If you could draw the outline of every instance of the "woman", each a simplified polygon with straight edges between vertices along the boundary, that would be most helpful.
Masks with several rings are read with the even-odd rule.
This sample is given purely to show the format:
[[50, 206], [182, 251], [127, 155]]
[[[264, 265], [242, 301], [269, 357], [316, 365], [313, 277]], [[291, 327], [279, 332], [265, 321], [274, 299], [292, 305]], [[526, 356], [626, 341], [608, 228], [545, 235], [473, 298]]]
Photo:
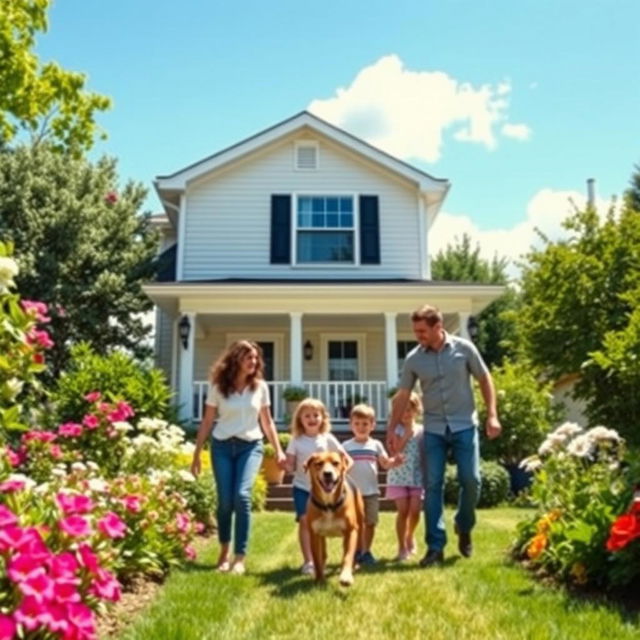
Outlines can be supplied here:
[[[211, 386], [208, 394], [203, 418], [198, 431], [191, 470], [196, 477], [201, 470], [200, 456], [203, 446], [213, 431], [211, 443], [211, 457], [218, 499], [217, 515], [220, 550], [217, 566], [218, 571], [240, 574], [245, 572], [245, 558], [250, 526], [251, 498], [252, 488], [263, 458], [262, 433], [266, 436], [276, 451], [276, 459], [280, 465], [284, 465], [285, 460], [270, 411], [269, 391], [263, 377], [263, 362], [260, 347], [253, 342], [242, 340], [233, 343], [213, 365], [210, 376]], [[234, 539], [234, 557], [230, 560], [230, 549], [232, 517], [235, 511]]]

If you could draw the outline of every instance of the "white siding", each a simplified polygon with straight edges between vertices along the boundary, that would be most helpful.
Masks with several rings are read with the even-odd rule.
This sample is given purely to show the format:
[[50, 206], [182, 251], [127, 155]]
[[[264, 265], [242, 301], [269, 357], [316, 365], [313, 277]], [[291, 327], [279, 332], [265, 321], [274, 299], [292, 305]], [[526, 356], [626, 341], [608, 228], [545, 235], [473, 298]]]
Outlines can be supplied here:
[[[184, 280], [201, 280], [231, 277], [256, 278], [366, 278], [379, 277], [420, 278], [418, 206], [417, 189], [405, 180], [391, 175], [366, 161], [324, 139], [319, 140], [319, 169], [315, 171], [295, 171], [294, 166], [294, 136], [227, 168], [220, 170], [207, 180], [201, 180], [189, 186], [186, 196], [186, 219], [184, 249]], [[379, 195], [381, 264], [356, 267], [297, 267], [270, 264], [270, 206], [272, 193], [291, 194], [295, 192], [326, 194], [362, 194]], [[308, 139], [302, 133], [297, 139]]]

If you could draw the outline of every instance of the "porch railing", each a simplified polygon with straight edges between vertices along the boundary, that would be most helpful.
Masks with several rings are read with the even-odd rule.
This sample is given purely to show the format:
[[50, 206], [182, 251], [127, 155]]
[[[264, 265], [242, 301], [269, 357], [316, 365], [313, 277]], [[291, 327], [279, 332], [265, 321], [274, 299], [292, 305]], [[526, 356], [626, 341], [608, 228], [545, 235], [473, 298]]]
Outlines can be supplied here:
[[[350, 407], [358, 402], [365, 402], [374, 408], [377, 420], [382, 421], [387, 420], [389, 404], [387, 396], [387, 383], [383, 381], [306, 381], [302, 385], [307, 391], [309, 396], [321, 400], [328, 410], [333, 422], [347, 422]], [[270, 390], [272, 414], [276, 423], [283, 423], [287, 408], [282, 395], [285, 388], [292, 385], [289, 381], [267, 381]], [[193, 411], [193, 421], [200, 421], [202, 416], [209, 385], [207, 381], [195, 381], [193, 398], [194, 402]]]

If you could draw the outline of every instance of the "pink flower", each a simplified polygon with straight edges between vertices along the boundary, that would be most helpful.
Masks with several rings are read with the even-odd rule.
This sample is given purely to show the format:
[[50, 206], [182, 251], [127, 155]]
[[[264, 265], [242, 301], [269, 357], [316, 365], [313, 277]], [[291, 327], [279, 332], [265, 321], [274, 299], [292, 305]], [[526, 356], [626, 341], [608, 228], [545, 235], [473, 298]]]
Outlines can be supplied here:
[[[71, 628], [64, 637], [76, 640], [91, 639], [95, 638], [95, 619], [93, 611], [83, 603], [69, 603], [67, 606], [67, 617]], [[69, 635], [69, 631], [75, 633], [75, 635]]]
[[21, 527], [13, 525], [9, 525], [0, 529], [0, 552], [4, 552], [8, 550], [13, 551], [20, 545], [25, 537], [25, 532]]
[[53, 633], [62, 632], [64, 637], [72, 637], [67, 635], [69, 628], [69, 624], [67, 620], [67, 612], [65, 607], [61, 604], [57, 604], [53, 602], [46, 602], [41, 605], [41, 612], [39, 616], [40, 621]]
[[126, 524], [122, 521], [118, 515], [113, 512], [109, 512], [99, 520], [97, 527], [104, 535], [110, 538], [121, 538], [126, 536]]
[[99, 425], [99, 420], [97, 416], [90, 414], [86, 414], [83, 419], [83, 423], [86, 428], [91, 430], [96, 429]]
[[29, 632], [39, 627], [42, 622], [40, 618], [42, 610], [41, 604], [35, 597], [24, 597], [19, 606], [14, 613], [15, 621], [19, 624], [23, 625]]
[[84, 398], [87, 402], [92, 403], [92, 404], [100, 400], [102, 396], [100, 391], [92, 391], [85, 395]]
[[141, 496], [135, 495], [128, 495], [122, 498], [122, 503], [129, 512], [136, 513], [140, 513], [142, 506], [142, 500]]
[[50, 577], [43, 570], [29, 574], [25, 579], [18, 583], [18, 589], [23, 593], [25, 597], [32, 597], [39, 603], [52, 600], [54, 596], [54, 584]]
[[58, 493], [55, 498], [58, 505], [65, 515], [80, 514], [90, 513], [94, 506], [93, 502], [90, 497], [82, 494], [78, 494]]
[[196, 552], [193, 546], [187, 544], [184, 548], [185, 557], [189, 559], [190, 560], [194, 560], [196, 557]]
[[58, 428], [58, 433], [60, 436], [71, 437], [76, 437], [81, 435], [83, 431], [83, 428], [81, 424], [70, 422], [62, 424]]
[[21, 480], [7, 480], [7, 481], [0, 483], [0, 493], [9, 493], [22, 490], [25, 486], [25, 482]]
[[56, 433], [51, 431], [37, 430], [32, 430], [27, 432], [22, 436], [21, 441], [25, 444], [33, 440], [43, 442], [50, 442], [54, 441], [57, 437]]
[[82, 566], [83, 566], [91, 573], [96, 574], [100, 569], [98, 558], [87, 543], [81, 543], [78, 548], [79, 560]]
[[204, 523], [200, 522], [196, 522], [195, 525], [195, 532], [197, 533], [201, 533], [204, 531], [205, 527]]
[[80, 579], [74, 578], [60, 578], [54, 582], [53, 589], [54, 596], [53, 600], [58, 603], [67, 602], [81, 602], [81, 596], [78, 590], [78, 586], [81, 582]]
[[58, 521], [58, 524], [61, 530], [73, 537], [81, 537], [91, 535], [92, 530], [87, 520], [81, 516], [77, 515], [72, 515]]
[[7, 568], [7, 573], [14, 582], [18, 583], [23, 581], [36, 572], [41, 573], [44, 571], [41, 560], [36, 556], [25, 553], [19, 553], [8, 561]]
[[187, 532], [190, 524], [190, 519], [188, 515], [184, 513], [179, 513], [176, 515], [177, 529], [182, 533]]
[[36, 345], [45, 349], [48, 349], [54, 346], [56, 344], [51, 339], [48, 332], [43, 330], [32, 329], [28, 331], [26, 338], [27, 338], [27, 343], [31, 345]]
[[135, 412], [131, 406], [127, 403], [123, 401], [122, 401], [118, 403], [117, 408], [125, 414], [125, 420], [135, 415]]
[[50, 574], [55, 578], [74, 576], [79, 567], [78, 559], [70, 552], [66, 551], [59, 554], [50, 556], [48, 563]]
[[14, 621], [13, 617], [6, 615], [0, 613], [0, 640], [11, 640], [15, 637], [16, 631], [16, 625]]
[[56, 444], [53, 444], [50, 449], [50, 453], [52, 458], [58, 460], [63, 457], [63, 452], [60, 446]]
[[116, 409], [107, 414], [107, 419], [111, 422], [122, 422], [126, 420], [126, 416], [124, 412], [119, 409]]
[[105, 195], [104, 199], [107, 204], [111, 205], [115, 204], [118, 200], [118, 196], [116, 192], [114, 191], [110, 191]]
[[17, 467], [21, 464], [22, 460], [20, 455], [7, 446], [5, 450], [6, 455], [9, 462], [12, 467]]
[[97, 576], [89, 590], [92, 593], [103, 599], [114, 602], [119, 600], [121, 596], [121, 589], [120, 584], [116, 578], [109, 572], [103, 569], [100, 569]]
[[0, 528], [3, 528], [9, 525], [15, 525], [18, 521], [17, 517], [9, 508], [4, 505], [0, 504]]
[[23, 307], [24, 311], [31, 315], [40, 323], [46, 323], [50, 322], [50, 317], [47, 316], [48, 310], [48, 305], [42, 302], [22, 299], [21, 302], [21, 306]]
[[30, 555], [41, 562], [48, 561], [51, 555], [51, 552], [45, 543], [39, 530], [35, 527], [28, 527], [22, 530], [22, 537], [16, 545], [16, 549], [22, 553]]

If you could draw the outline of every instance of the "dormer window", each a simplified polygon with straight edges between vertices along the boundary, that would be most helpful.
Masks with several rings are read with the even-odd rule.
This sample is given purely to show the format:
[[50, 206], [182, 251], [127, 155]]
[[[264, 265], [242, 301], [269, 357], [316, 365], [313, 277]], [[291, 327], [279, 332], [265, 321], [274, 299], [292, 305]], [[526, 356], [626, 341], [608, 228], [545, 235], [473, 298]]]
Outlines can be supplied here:
[[318, 160], [319, 150], [318, 143], [313, 141], [297, 141], [295, 144], [295, 156], [294, 165], [296, 170], [306, 171], [315, 170], [318, 168]]

